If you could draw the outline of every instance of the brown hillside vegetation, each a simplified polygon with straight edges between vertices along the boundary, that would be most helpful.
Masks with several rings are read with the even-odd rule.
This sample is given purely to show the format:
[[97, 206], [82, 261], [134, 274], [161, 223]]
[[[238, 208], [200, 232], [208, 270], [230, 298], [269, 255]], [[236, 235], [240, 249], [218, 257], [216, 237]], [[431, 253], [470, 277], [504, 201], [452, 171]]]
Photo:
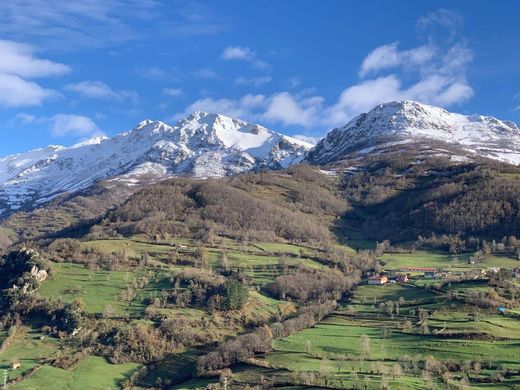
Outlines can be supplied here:
[[348, 202], [352, 207], [343, 219], [348, 236], [353, 234], [376, 240], [390, 239], [395, 241], [415, 239], [420, 235], [441, 234], [459, 234], [463, 236], [490, 236], [499, 238], [517, 233], [520, 229], [520, 169], [516, 167], [492, 162], [464, 164], [440, 164], [436, 161], [427, 161], [419, 165], [407, 164], [402, 159], [392, 160], [388, 159], [367, 164], [366, 170], [345, 177], [343, 189]]
[[[330, 230], [335, 217], [345, 211], [346, 205], [336, 192], [335, 179], [314, 171], [311, 167], [296, 167], [286, 172], [251, 174], [218, 180], [199, 180], [175, 179], [166, 181], [139, 191], [126, 202], [108, 215], [101, 224], [104, 234], [130, 234], [165, 235], [197, 238], [213, 234], [242, 239], [262, 240], [321, 241], [328, 242], [333, 239]], [[92, 235], [99, 234], [101, 229], [97, 226], [92, 229]]]

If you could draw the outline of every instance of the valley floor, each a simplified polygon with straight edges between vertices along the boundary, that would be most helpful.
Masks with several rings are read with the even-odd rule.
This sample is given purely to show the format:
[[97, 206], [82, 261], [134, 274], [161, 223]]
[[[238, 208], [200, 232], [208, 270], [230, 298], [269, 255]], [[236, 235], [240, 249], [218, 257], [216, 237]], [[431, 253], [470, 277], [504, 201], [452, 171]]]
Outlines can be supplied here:
[[[494, 308], [475, 309], [464, 300], [473, 291], [490, 290], [487, 279], [446, 283], [434, 288], [441, 280], [424, 278], [421, 274], [412, 274], [408, 282], [374, 286], [363, 283], [330, 315], [314, 327], [274, 341], [272, 351], [232, 367], [229, 379], [231, 388], [244, 388], [269, 381], [279, 388], [373, 388], [412, 389], [456, 387], [471, 388], [513, 388], [520, 385], [520, 311], [512, 310], [502, 314]], [[0, 354], [0, 369], [8, 372], [9, 387], [15, 389], [114, 389], [130, 386], [137, 389], [155, 386], [177, 389], [203, 388], [219, 382], [219, 377], [194, 377], [194, 368], [197, 358], [206, 351], [208, 340], [188, 348], [179, 348], [156, 363], [145, 365], [136, 363], [112, 364], [105, 358], [88, 352], [65, 370], [54, 365], [56, 357], [76, 354], [81, 350], [72, 339], [59, 339], [43, 333], [37, 318], [31, 326], [17, 326], [14, 333], [0, 332], [3, 347]], [[42, 297], [57, 298], [69, 303], [80, 299], [92, 321], [100, 321], [100, 325], [153, 325], [156, 317], [149, 315], [149, 303], [171, 288], [167, 275], [186, 267], [172, 261], [172, 251], [183, 252], [200, 251], [200, 244], [191, 240], [153, 241], [135, 235], [127, 239], [86, 241], [82, 246], [110, 253], [124, 250], [127, 257], [149, 256], [146, 265], [111, 271], [92, 269], [76, 263], [53, 263], [53, 275], [43, 283], [39, 293]], [[211, 336], [214, 341], [220, 342], [246, 332], [248, 320], [271, 322], [283, 303], [266, 293], [262, 287], [284, 272], [284, 268], [299, 266], [319, 270], [325, 266], [316, 260], [319, 249], [285, 243], [243, 243], [222, 239], [217, 243], [204, 245], [208, 269], [218, 270], [225, 266], [248, 276], [251, 282], [247, 303], [241, 312], [211, 313], [196, 307], [158, 307], [157, 311], [162, 318], [181, 319], [197, 333]], [[440, 251], [424, 251], [385, 254], [380, 258], [387, 272], [413, 264], [419, 267], [434, 267], [447, 271], [516, 266], [519, 261], [505, 255], [489, 255], [477, 264], [468, 264], [466, 253], [453, 256]], [[145, 280], [141, 288], [131, 288], [140, 280]], [[11, 369], [12, 362], [21, 363], [19, 368]]]

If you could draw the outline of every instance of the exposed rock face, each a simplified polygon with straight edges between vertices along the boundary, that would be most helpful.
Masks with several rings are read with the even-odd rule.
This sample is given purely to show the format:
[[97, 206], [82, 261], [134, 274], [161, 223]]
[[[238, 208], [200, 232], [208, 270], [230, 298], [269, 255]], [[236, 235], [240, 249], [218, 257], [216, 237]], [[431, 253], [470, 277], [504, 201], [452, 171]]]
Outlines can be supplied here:
[[39, 282], [42, 282], [47, 279], [48, 275], [48, 273], [47, 271], [43, 269], [39, 269], [36, 265], [33, 265], [30, 272], [31, 276]]

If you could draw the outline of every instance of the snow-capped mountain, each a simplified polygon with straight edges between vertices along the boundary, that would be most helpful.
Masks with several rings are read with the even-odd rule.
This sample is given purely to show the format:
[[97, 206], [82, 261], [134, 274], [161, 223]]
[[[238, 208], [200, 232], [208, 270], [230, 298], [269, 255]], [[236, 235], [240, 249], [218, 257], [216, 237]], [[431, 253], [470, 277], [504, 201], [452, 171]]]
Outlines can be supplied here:
[[426, 145], [428, 152], [448, 156], [456, 160], [484, 157], [499, 160], [513, 164], [520, 164], [520, 131], [516, 124], [487, 116], [474, 115], [468, 116], [449, 112], [444, 109], [411, 101], [397, 101], [378, 105], [368, 113], [361, 114], [342, 127], [334, 129], [307, 154], [306, 161], [317, 164], [325, 164], [370, 153], [379, 153], [411, 144]]
[[281, 168], [302, 160], [305, 152], [313, 146], [305, 142], [274, 132], [262, 126], [216, 114], [196, 112], [172, 126], [159, 121], [144, 120], [134, 129], [111, 138], [99, 137], [70, 147], [52, 146], [0, 159], [0, 216], [22, 208], [30, 208], [41, 204], [62, 193], [74, 191], [88, 187], [97, 180], [111, 178], [134, 185], [144, 177], [164, 178], [172, 175], [188, 175], [201, 178], [222, 176], [240, 173], [262, 167]]

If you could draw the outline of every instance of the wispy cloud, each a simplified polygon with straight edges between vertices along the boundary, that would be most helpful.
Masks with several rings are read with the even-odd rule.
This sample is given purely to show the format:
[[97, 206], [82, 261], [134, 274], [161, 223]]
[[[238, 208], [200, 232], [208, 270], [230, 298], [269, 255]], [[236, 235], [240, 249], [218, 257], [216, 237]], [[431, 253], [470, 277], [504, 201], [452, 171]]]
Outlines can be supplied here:
[[171, 97], [177, 97], [183, 94], [183, 92], [181, 88], [164, 88], [162, 91], [162, 93]]
[[235, 78], [234, 83], [237, 85], [248, 86], [252, 86], [257, 87], [268, 83], [272, 81], [272, 77], [270, 76], [263, 76], [247, 78], [243, 76], [238, 76], [240, 77]]
[[57, 50], [74, 50], [88, 48], [106, 48], [139, 39], [154, 37], [158, 31], [170, 33], [172, 37], [212, 34], [222, 30], [225, 24], [211, 8], [202, 4], [181, 0], [172, 1], [150, 0], [24, 0], [0, 1], [0, 33], [24, 41], [29, 40]]
[[15, 42], [6, 40], [0, 40], [0, 106], [9, 107], [16, 107], [40, 105], [45, 100], [59, 95], [56, 91], [49, 89], [43, 87], [37, 83], [28, 79], [63, 75], [69, 72], [70, 68], [66, 65], [46, 59], [42, 59], [35, 56], [33, 47]]
[[153, 80], [161, 80], [166, 79], [168, 75], [166, 71], [161, 68], [153, 66], [150, 67], [138, 68], [137, 73], [142, 77], [146, 79]]
[[210, 79], [218, 79], [219, 75], [213, 70], [209, 68], [203, 68], [192, 72], [191, 71], [191, 75], [196, 78], [212, 80]]
[[133, 104], [137, 104], [140, 95], [135, 91], [129, 90], [114, 90], [106, 84], [100, 81], [89, 81], [89, 80], [73, 84], [69, 84], [64, 87], [64, 90], [75, 92], [84, 97], [89, 98], [96, 99], [113, 100], [118, 102], [131, 101]]
[[424, 16], [418, 19], [416, 27], [420, 34], [425, 34], [428, 41], [439, 41], [439, 39], [451, 43], [459, 37], [461, 28], [463, 24], [463, 20], [461, 16], [454, 12], [442, 8], [431, 12]]
[[9, 122], [9, 126], [24, 125], [37, 125], [48, 129], [54, 137], [60, 138], [58, 137], [70, 136], [82, 139], [90, 138], [96, 136], [104, 135], [103, 133], [94, 121], [88, 117], [83, 115], [58, 113], [52, 116], [44, 116], [38, 117], [31, 114], [21, 112], [15, 115]]

